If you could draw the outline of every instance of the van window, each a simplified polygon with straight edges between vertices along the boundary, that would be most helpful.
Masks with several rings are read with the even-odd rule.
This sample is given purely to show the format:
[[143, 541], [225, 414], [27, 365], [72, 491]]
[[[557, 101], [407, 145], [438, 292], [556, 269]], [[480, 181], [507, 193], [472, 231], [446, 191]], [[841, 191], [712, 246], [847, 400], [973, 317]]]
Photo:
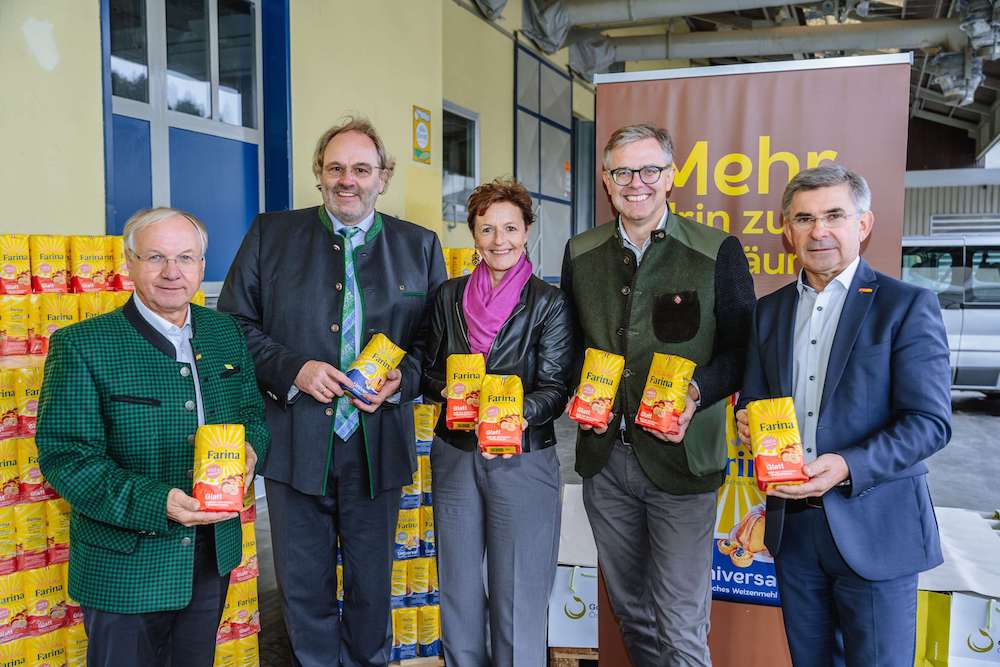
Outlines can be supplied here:
[[965, 276], [963, 248], [942, 246], [937, 247], [925, 246], [903, 247], [902, 262], [902, 279], [906, 282], [931, 290], [937, 294], [942, 308], [955, 307], [962, 303]]
[[1000, 304], [1000, 247], [969, 247], [969, 252], [971, 260], [970, 302]]

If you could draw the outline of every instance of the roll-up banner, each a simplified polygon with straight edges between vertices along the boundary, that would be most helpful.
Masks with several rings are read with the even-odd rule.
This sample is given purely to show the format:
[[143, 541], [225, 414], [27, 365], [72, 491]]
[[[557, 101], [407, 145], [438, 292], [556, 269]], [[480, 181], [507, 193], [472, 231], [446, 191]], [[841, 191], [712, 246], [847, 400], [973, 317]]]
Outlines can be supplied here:
[[[876, 270], [899, 277], [900, 267], [911, 53], [822, 59], [597, 75], [596, 116], [597, 165], [603, 165], [603, 147], [617, 127], [646, 122], [669, 129], [673, 139], [676, 176], [669, 200], [672, 211], [741, 238], [759, 298], [795, 280], [801, 267], [781, 236], [781, 195], [789, 180], [800, 170], [833, 160], [865, 176], [871, 187], [875, 227], [862, 252]], [[773, 563], [762, 543], [764, 497], [754, 484], [752, 458], [728, 429], [729, 469], [719, 495], [712, 576], [715, 599], [779, 606]], [[603, 223], [615, 217], [598, 171], [596, 175], [596, 222]]]

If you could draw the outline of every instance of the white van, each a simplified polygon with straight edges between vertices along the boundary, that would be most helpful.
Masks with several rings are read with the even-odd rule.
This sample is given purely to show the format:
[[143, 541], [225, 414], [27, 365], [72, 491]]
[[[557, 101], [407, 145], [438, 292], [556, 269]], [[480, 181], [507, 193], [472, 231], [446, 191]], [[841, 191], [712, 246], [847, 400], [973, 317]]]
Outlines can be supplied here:
[[963, 236], [938, 236], [904, 237], [902, 247], [902, 280], [934, 291], [938, 296], [949, 341], [953, 389], [980, 391], [1000, 397], [1000, 235], [967, 235]]

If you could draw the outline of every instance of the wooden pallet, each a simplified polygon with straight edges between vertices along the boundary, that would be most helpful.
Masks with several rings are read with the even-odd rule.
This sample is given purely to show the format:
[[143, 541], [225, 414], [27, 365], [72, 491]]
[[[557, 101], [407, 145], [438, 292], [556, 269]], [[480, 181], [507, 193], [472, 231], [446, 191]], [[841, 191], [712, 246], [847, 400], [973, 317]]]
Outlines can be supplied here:
[[390, 667], [443, 667], [444, 663], [443, 659], [439, 657], [419, 657], [390, 663]]
[[549, 647], [549, 667], [582, 667], [587, 664], [592, 663], [596, 666], [598, 659], [598, 652], [596, 649], [578, 648], [553, 648]]

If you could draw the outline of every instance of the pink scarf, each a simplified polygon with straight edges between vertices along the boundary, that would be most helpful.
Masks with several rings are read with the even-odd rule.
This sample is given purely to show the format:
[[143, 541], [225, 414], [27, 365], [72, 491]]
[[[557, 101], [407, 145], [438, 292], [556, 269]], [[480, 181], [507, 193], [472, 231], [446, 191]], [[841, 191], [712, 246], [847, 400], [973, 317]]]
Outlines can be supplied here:
[[471, 352], [487, 355], [497, 334], [519, 301], [522, 290], [532, 274], [532, 266], [525, 252], [516, 264], [505, 273], [497, 286], [493, 287], [489, 271], [484, 261], [480, 261], [470, 276], [464, 292], [463, 308], [468, 330], [468, 341]]

